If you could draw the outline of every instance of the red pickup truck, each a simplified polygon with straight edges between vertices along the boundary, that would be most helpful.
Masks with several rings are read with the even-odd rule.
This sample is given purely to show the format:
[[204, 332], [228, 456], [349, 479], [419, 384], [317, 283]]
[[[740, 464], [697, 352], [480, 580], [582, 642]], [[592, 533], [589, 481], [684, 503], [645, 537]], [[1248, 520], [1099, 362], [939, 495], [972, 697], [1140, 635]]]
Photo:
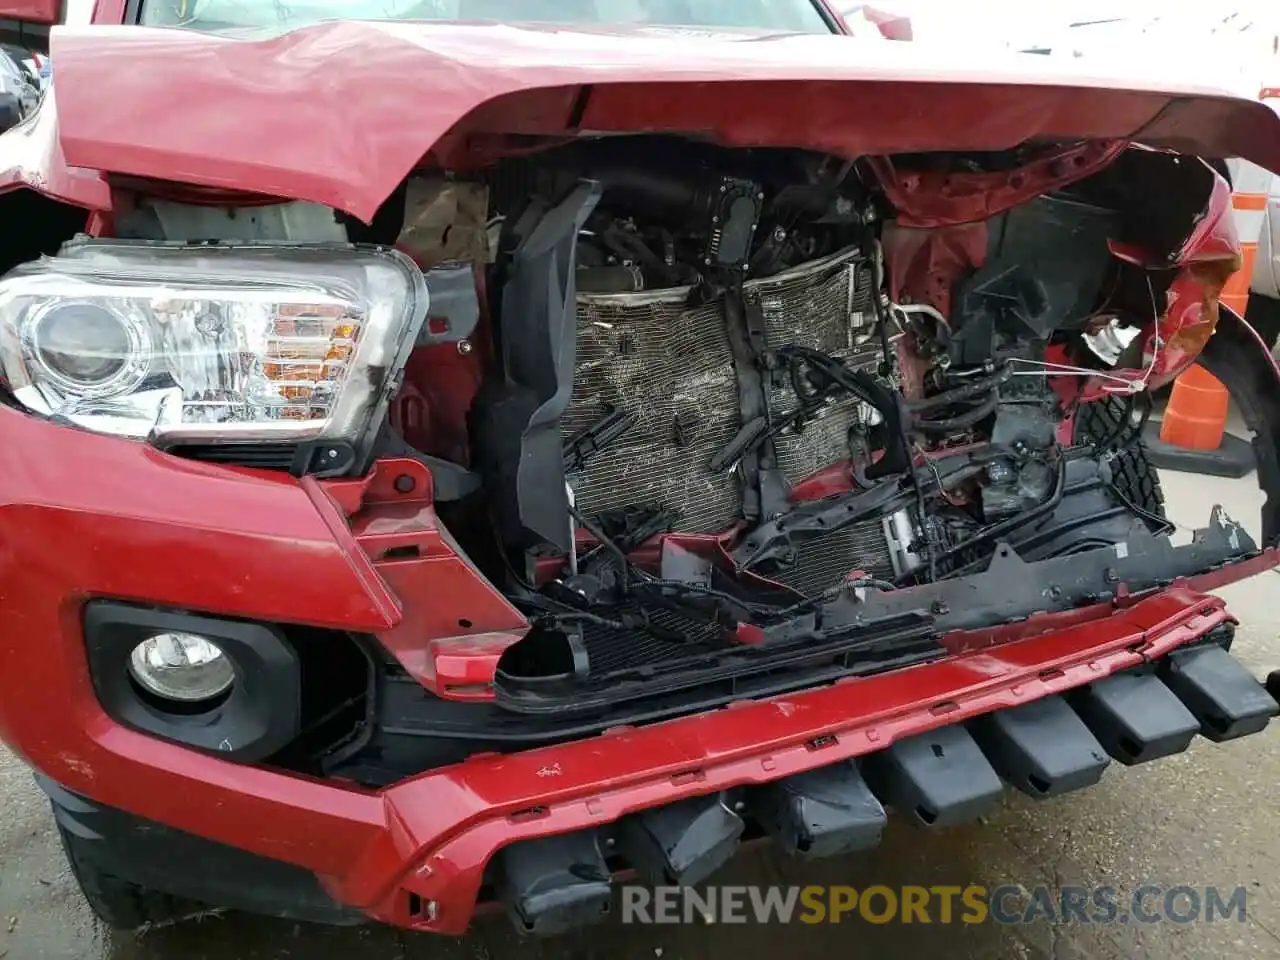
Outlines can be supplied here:
[[[123, 928], [217, 907], [462, 934], [480, 900], [499, 900], [523, 932], [555, 932], [605, 915], [619, 870], [661, 882], [698, 883], [755, 835], [803, 857], [851, 853], [877, 843], [889, 809], [929, 830], [980, 815], [1007, 786], [1041, 798], [1091, 786], [1106, 770], [1260, 732], [1278, 710], [1274, 694], [1231, 657], [1234, 617], [1211, 591], [1280, 561], [1280, 372], [1259, 337], [1217, 297], [1241, 260], [1221, 158], [1280, 169], [1280, 117], [1263, 104], [1183, 83], [1079, 76], [1070, 64], [993, 62], [850, 39], [826, 5], [808, 0], [598, 2], [233, 3], [222, 0], [98, 0], [93, 26], [51, 30], [57, 77], [33, 116], [0, 138], [0, 388], [0, 737], [38, 772], [84, 894], [103, 919]], [[1198, 361], [1227, 384], [1256, 437], [1262, 538], [1215, 509], [1193, 543], [1176, 543], [1138, 436], [1150, 393]], [[8, 34], [34, 47], [62, 14], [54, 0], [0, 1]], [[1138, 331], [1123, 357], [1106, 350], [1121, 327]]]

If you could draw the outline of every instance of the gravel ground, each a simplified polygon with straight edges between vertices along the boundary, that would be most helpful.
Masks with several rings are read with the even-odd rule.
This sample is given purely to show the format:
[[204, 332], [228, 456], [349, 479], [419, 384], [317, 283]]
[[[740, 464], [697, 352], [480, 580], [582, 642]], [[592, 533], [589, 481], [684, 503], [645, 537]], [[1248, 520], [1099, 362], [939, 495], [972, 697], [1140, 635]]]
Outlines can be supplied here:
[[[747, 926], [625, 927], [617, 924], [547, 942], [519, 942], [501, 917], [483, 918], [466, 940], [448, 941], [375, 927], [335, 930], [241, 916], [217, 917], [135, 935], [113, 936], [93, 921], [64, 865], [46, 803], [19, 761], [0, 751], [0, 959], [58, 958], [130, 960], [248, 960], [252, 958], [475, 958], [510, 960], [538, 957], [720, 958], [787, 955], [794, 960], [838, 954], [847, 960], [924, 953], [934, 960], [1151, 956], [1176, 958], [1280, 957], [1280, 833], [1271, 791], [1280, 774], [1280, 738], [1275, 725], [1265, 734], [1222, 746], [1198, 740], [1186, 754], [1135, 769], [1112, 768], [1097, 788], [1039, 804], [1010, 793], [999, 811], [982, 822], [929, 835], [895, 820], [881, 847], [871, 853], [812, 864], [794, 864], [765, 847], [742, 853], [717, 883], [894, 885], [1109, 885], [1129, 892], [1143, 884], [1245, 887], [1248, 919], [1185, 924], [1049, 925], [870, 924], [857, 920], [817, 927]], [[1272, 572], [1223, 591], [1241, 622], [1235, 652], [1260, 677], [1280, 663], [1280, 605], [1271, 600], [1280, 580]], [[1252, 477], [1239, 482], [1168, 473], [1164, 482], [1172, 517], [1187, 529], [1204, 521], [1211, 502], [1256, 527], [1260, 497]]]

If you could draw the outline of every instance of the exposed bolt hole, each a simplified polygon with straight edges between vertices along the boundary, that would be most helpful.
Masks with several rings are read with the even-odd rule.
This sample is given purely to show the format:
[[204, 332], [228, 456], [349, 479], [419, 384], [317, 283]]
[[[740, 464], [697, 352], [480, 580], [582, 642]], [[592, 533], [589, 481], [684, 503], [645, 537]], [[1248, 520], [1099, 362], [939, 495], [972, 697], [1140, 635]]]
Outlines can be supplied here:
[[915, 810], [915, 814], [921, 822], [927, 825], [931, 825], [937, 821], [937, 812], [929, 809], [923, 806], [918, 806]]
[[457, 622], [459, 627], [466, 629], [471, 628], [473, 625], [472, 621], [466, 618], [460, 618]]
[[935, 743], [930, 746], [935, 757], [940, 759], [944, 758], [944, 747], [940, 744]]

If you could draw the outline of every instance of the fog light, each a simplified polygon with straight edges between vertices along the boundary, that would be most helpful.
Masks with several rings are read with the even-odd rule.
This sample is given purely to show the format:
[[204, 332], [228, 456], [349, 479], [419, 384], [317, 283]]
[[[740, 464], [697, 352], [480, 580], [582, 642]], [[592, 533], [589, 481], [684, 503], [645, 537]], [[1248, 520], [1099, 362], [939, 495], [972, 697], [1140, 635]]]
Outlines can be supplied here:
[[165, 699], [189, 703], [214, 699], [227, 692], [234, 682], [234, 670], [230, 660], [218, 645], [199, 635], [184, 633], [162, 633], [149, 638], [133, 648], [129, 661], [130, 673], [139, 685], [149, 693]]

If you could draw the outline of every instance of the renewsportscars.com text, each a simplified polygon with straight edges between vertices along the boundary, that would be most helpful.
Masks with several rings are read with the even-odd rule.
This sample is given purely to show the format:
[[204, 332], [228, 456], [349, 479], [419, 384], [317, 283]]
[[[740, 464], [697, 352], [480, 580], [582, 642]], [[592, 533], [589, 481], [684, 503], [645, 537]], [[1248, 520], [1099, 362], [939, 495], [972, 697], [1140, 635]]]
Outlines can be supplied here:
[[775, 886], [717, 886], [702, 888], [624, 886], [621, 891], [621, 922], [643, 924], [726, 923], [791, 923], [818, 924], [848, 922], [922, 924], [1030, 924], [1038, 922], [1057, 924], [1089, 924], [1245, 922], [1247, 913], [1245, 888], [1145, 884], [1128, 891], [1108, 886], [1027, 887], [1016, 883], [991, 887], [976, 884], [967, 886]]

